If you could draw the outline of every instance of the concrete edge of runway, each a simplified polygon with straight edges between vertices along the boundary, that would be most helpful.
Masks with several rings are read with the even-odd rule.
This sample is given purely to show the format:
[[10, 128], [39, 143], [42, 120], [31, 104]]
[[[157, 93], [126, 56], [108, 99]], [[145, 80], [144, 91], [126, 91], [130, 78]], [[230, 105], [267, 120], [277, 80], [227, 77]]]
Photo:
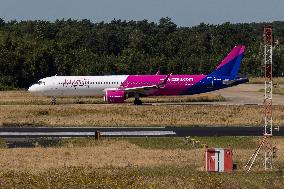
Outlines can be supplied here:
[[[124, 128], [116, 127], [74, 127], [10, 127], [0, 127], [0, 137], [5, 138], [25, 138], [48, 137], [92, 137], [96, 136], [97, 132], [100, 132], [100, 135], [104, 137], [162, 137], [160, 136], [170, 137], [201, 136], [262, 136], [263, 134], [263, 127], [222, 127], [207, 127], [194, 126], [190, 127], [122, 127]], [[284, 131], [280, 127], [279, 131], [275, 130], [273, 132], [273, 136], [284, 136]]]

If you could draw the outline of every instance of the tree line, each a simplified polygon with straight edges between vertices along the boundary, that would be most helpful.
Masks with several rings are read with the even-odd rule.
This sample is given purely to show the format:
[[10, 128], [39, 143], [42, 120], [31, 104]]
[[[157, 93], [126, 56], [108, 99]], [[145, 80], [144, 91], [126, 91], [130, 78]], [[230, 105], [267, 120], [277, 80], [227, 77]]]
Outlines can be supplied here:
[[[89, 20], [57, 20], [53, 22], [45, 21], [12, 21], [6, 22], [0, 18], [0, 89], [26, 88], [39, 79], [45, 77], [56, 75], [98, 75], [121, 74], [155, 74], [159, 68], [164, 75], [168, 73], [179, 74], [206, 74], [211, 72], [231, 49], [235, 44], [243, 44], [247, 46], [246, 54], [241, 67], [241, 73], [250, 76], [262, 76], [263, 53], [262, 40], [263, 25], [268, 23], [248, 23], [238, 24], [226, 23], [219, 25], [211, 25], [202, 23], [197, 26], [189, 27], [179, 27], [169, 18], [161, 18], [158, 23], [150, 22], [146, 20], [138, 21], [131, 21], [113, 20], [109, 23], [100, 22], [95, 24]], [[283, 62], [284, 58], [283, 52], [284, 26], [284, 21], [270, 23], [273, 27], [275, 36], [280, 42], [274, 49], [273, 64], [274, 62], [274, 76], [283, 76], [284, 68]]]

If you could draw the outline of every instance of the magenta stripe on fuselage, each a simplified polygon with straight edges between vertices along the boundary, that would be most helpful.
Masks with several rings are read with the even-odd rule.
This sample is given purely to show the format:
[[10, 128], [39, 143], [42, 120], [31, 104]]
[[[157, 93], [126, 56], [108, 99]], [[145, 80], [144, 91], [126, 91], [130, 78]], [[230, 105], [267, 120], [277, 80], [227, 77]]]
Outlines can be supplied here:
[[245, 50], [245, 46], [241, 45], [239, 45], [235, 47], [228, 55], [221, 63], [216, 69], [218, 69], [224, 65], [231, 61], [240, 55], [244, 53]]
[[[150, 90], [146, 92], [146, 95], [156, 96], [165, 95], [178, 95], [182, 94], [185, 90], [187, 90], [206, 77], [206, 75], [171, 75], [167, 81], [165, 86], [157, 90]], [[131, 75], [127, 77], [127, 79], [122, 83], [121, 87], [124, 88], [130, 88], [150, 86], [157, 85], [162, 82], [164, 81], [164, 79], [168, 76], [164, 75]]]

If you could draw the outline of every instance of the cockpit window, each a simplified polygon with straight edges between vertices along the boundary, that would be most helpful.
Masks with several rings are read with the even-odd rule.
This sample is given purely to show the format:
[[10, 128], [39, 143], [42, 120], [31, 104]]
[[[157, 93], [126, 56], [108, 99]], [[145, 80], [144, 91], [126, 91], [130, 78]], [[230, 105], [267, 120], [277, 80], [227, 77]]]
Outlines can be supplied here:
[[46, 85], [44, 84], [46, 83], [40, 80], [39, 81], [34, 84], [42, 85]]

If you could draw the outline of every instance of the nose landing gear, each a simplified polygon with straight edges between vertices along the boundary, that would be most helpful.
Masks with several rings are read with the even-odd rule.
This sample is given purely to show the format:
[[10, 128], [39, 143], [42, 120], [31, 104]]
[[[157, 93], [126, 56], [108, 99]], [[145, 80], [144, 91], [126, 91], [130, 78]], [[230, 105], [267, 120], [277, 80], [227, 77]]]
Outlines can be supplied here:
[[53, 96], [51, 101], [51, 105], [56, 105], [56, 98], [57, 97]]

